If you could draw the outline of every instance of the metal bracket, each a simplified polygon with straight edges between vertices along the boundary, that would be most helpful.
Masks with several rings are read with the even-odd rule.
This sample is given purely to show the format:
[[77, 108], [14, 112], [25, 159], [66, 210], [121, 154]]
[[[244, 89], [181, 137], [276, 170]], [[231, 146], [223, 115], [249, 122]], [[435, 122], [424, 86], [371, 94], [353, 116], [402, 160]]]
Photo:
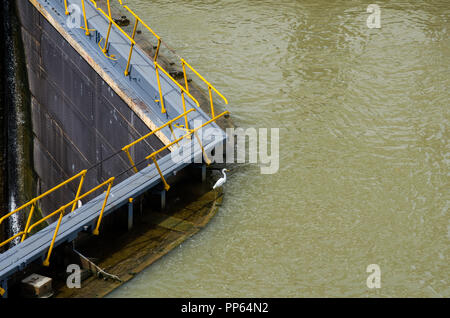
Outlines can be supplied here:
[[133, 226], [133, 198], [129, 198], [128, 207], [128, 230], [131, 230]]
[[152, 193], [160, 196], [161, 202], [161, 210], [165, 210], [166, 204], [166, 192], [168, 192], [164, 189], [160, 190], [155, 190], [157, 189], [153, 190], [152, 189]]
[[7, 282], [5, 281], [1, 281], [0, 284], [0, 298], [6, 298], [8, 297], [7, 288]]

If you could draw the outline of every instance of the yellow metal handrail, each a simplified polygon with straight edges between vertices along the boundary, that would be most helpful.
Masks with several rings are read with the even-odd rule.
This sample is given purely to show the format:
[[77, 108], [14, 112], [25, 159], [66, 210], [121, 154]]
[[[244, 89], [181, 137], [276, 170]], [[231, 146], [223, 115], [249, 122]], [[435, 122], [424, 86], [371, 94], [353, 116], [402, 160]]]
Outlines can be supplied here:
[[105, 197], [96, 227], [93, 232], [94, 236], [99, 234], [99, 229], [108, 197], [114, 180], [115, 178], [113, 177], [92, 189], [56, 210], [28, 227], [23, 231], [22, 231], [5, 241], [0, 244], [0, 248], [1, 247], [18, 237], [22, 235], [26, 235], [30, 233], [34, 228], [56, 215], [59, 214], [59, 217], [46, 259], [45, 258], [43, 265], [45, 266], [49, 266], [49, 261], [54, 245], [60, 226], [63, 217], [66, 209], [72, 205], [76, 205], [78, 201], [96, 191], [107, 184], [108, 186]]
[[214, 122], [219, 118], [229, 113], [230, 112], [226, 111], [206, 122], [200, 126], [196, 128], [191, 130], [186, 134], [179, 138], [168, 144], [156, 151], [155, 151], [144, 159], [148, 160], [151, 159], [155, 165], [162, 180], [164, 184], [166, 191], [170, 189], [170, 187], [166, 181], [162, 173], [156, 160], [156, 155], [167, 149], [177, 143], [184, 139], [189, 137], [193, 134], [195, 134], [197, 138], [197, 140], [202, 150], [203, 155], [206, 157], [207, 164], [211, 161], [207, 158], [206, 153], [206, 151], [205, 151], [197, 134], [197, 131], [206, 126]]
[[161, 65], [155, 61], [154, 63], [155, 65], [155, 70], [157, 78], [158, 85], [160, 96], [160, 101], [162, 109], [162, 113], [166, 113], [165, 106], [164, 108], [163, 96], [161, 88], [159, 73], [159, 69], [160, 70], [174, 83], [180, 88], [181, 92], [182, 101], [183, 107], [183, 111], [186, 111], [185, 98], [184, 94], [185, 94], [193, 100], [197, 106], [197, 107], [201, 107], [198, 101], [190, 94], [188, 90], [187, 90], [174, 79]]
[[145, 135], [133, 142], [122, 148], [122, 150], [126, 153], [129, 160], [135, 172], [139, 172], [138, 171], [133, 160], [129, 151], [130, 148], [142, 141], [153, 135], [157, 132], [168, 126], [172, 129], [172, 124], [176, 121], [183, 117], [185, 117], [186, 123], [187, 121], [187, 114], [196, 110], [192, 108], [192, 109], [189, 110], [171, 120], [158, 128]]
[[[50, 247], [48, 252], [47, 257], [44, 261], [43, 266], [49, 266], [49, 261], [54, 245], [59, 229], [65, 211], [69, 206], [78, 202], [78, 200], [73, 200], [35, 223], [28, 228], [26, 234], [30, 233], [33, 228], [39, 225], [54, 216], [60, 214], [55, 230]], [[115, 179], [114, 176], [106, 181], [97, 186], [80, 196], [78, 199], [81, 199], [91, 194], [107, 184], [108, 186], [105, 197], [96, 227], [93, 232], [94, 236], [99, 234], [99, 229], [108, 197], [109, 197], [110, 190]]]
[[[214, 118], [215, 114], [212, 92], [216, 92], [228, 105], [227, 99], [209, 82], [187, 62], [181, 58], [181, 62], [183, 70], [185, 83], [185, 87], [181, 86], [175, 79], [156, 62], [159, 54], [160, 48], [162, 42], [161, 37], [157, 34], [131, 9], [126, 5], [124, 5], [122, 0], [118, 0], [121, 6], [131, 14], [135, 19], [132, 35], [130, 36], [112, 19], [111, 12], [110, 0], [107, 0], [108, 13], [105, 13], [97, 4], [95, 0], [89, 0], [95, 7], [109, 22], [105, 43], [102, 48], [100, 44], [104, 39], [100, 39], [99, 44], [100, 47], [105, 56], [111, 59], [115, 58], [107, 55], [107, 48], [112, 25], [114, 25], [119, 31], [125, 35], [130, 42], [130, 49], [124, 74], [127, 77], [130, 73], [131, 58], [136, 44], [135, 37], [138, 24], [140, 23], [157, 39], [158, 43], [153, 60], [155, 66], [155, 70], [160, 98], [157, 102], [160, 102], [162, 114], [167, 112], [164, 105], [163, 94], [161, 87], [159, 70], [161, 71], [173, 82], [181, 89], [181, 93], [183, 109], [186, 112], [185, 95], [189, 96], [200, 108], [198, 101], [190, 94], [186, 71], [186, 66], [200, 78], [203, 82], [207, 84], [209, 93], [211, 112], [211, 117]], [[87, 20], [84, 0], [82, 0], [83, 13], [85, 25], [86, 35], [90, 35]], [[66, 9], [67, 15], [67, 1], [65, 1]], [[186, 121], [186, 128], [188, 125]]]
[[182, 58], [181, 57], [181, 61], [183, 69], [186, 90], [189, 91], [189, 89], [186, 71], [186, 66], [198, 76], [203, 82], [207, 84], [209, 92], [211, 111], [211, 117], [214, 118], [215, 116], [213, 100], [212, 94], [212, 90], [213, 90], [224, 100], [225, 104], [228, 104], [228, 100], [209, 82], [200, 74], [189, 64]]
[[[132, 45], [136, 45], [136, 44], [135, 40], [128, 35], [112, 18], [112, 17], [107, 14], [97, 5], [96, 1], [92, 0], [89, 0], [95, 7], [99, 12], [101, 12], [104, 17], [111, 23], [115, 26], [116, 26], [118, 30], [128, 38], [132, 44]], [[81, 0], [83, 9], [83, 13], [85, 24], [86, 31], [86, 35], [90, 35], [87, 22], [87, 18], [85, 8], [85, 0]]]
[[65, 8], [65, 15], [69, 15], [68, 7], [67, 0], [64, 0]]
[[[115, 178], [113, 177], [93, 188], [84, 194], [80, 195], [83, 183], [87, 170], [83, 170], [83, 171], [63, 182], [41, 195], [37, 197], [11, 212], [0, 218], [0, 224], [9, 217], [19, 212], [30, 205], [31, 209], [24, 230], [16, 234], [4, 241], [0, 243], [0, 248], [22, 235], [21, 243], [29, 235], [34, 228], [58, 214], [60, 214], [48, 253], [47, 257], [44, 262], [45, 267], [49, 265], [49, 261], [59, 229], [62, 219], [67, 208], [71, 207], [71, 213], [75, 210], [77, 203], [82, 199], [96, 191], [102, 187], [108, 185], [105, 197], [99, 217], [95, 228], [93, 231], [94, 236], [99, 234], [99, 229], [103, 216], [104, 211], [111, 188]], [[31, 224], [32, 215], [35, 208], [35, 204], [41, 199], [47, 196], [63, 186], [80, 177], [81, 179], [75, 197], [71, 202], [67, 203], [45, 217], [36, 222]]]
[[[20, 207], [0, 218], [0, 224], [11, 216], [19, 212], [29, 206], [31, 207], [25, 227], [25, 231], [24, 231], [19, 235], [17, 234], [0, 244], [0, 247], [12, 241], [16, 238], [22, 235], [21, 243], [25, 240], [28, 228], [30, 224], [34, 211], [36, 203], [41, 199], [49, 195], [60, 188], [78, 178], [81, 177], [80, 181], [74, 201], [78, 203], [79, 195], [81, 191], [87, 170], [84, 170], [72, 177], [49, 190], [28, 202]], [[75, 202], [72, 207], [72, 211], [74, 211], [76, 206]]]
[[158, 57], [161, 44], [162, 40], [138, 15], [131, 10], [128, 6], [124, 5], [123, 4], [121, 0], [119, 0], [119, 3], [131, 14], [132, 14], [135, 19], [135, 29], [137, 26], [139, 21], [158, 41], [158, 44], [155, 52], [154, 61], [156, 62]]
[[[89, 0], [102, 15], [109, 21], [109, 25], [104, 47], [102, 48], [102, 52], [106, 54], [109, 37], [112, 25], [116, 26], [117, 29], [126, 36], [131, 43], [130, 48], [127, 64], [124, 74], [127, 76], [129, 75], [129, 70], [133, 51], [136, 44], [135, 37], [137, 29], [139, 22], [148, 30], [152, 33], [153, 36], [157, 39], [158, 43], [154, 58], [154, 62], [157, 60], [161, 43], [161, 39], [144, 21], [127, 6], [123, 5], [122, 1], [119, 0], [120, 4], [131, 14], [135, 17], [135, 21], [131, 37], [112, 19], [111, 12], [110, 0], [107, 0], [108, 13], [105, 13], [97, 4], [95, 0]], [[88, 29], [86, 13], [85, 7], [84, 0], [80, 0], [82, 1], [83, 12], [85, 24], [86, 31], [86, 35], [90, 34]]]
[[[154, 58], [155, 70], [160, 98], [157, 102], [160, 102], [162, 113], [167, 113], [164, 104], [163, 93], [161, 88], [160, 75], [159, 71], [161, 71], [174, 83], [181, 89], [181, 93], [183, 109], [184, 111], [186, 110], [185, 99], [185, 94], [193, 100], [198, 107], [200, 106], [197, 100], [182, 86], [161, 66], [157, 63], [157, 59], [161, 43], [161, 38], [133, 11], [119, 0], [120, 4], [131, 14], [136, 18], [131, 37], [112, 19], [111, 13], [110, 0], [107, 0], [108, 13], [105, 13], [97, 4], [95, 0], [89, 0], [95, 7], [109, 22], [105, 43], [102, 48], [100, 44], [104, 39], [100, 39], [99, 46], [106, 57], [114, 59], [114, 57], [107, 55], [107, 48], [109, 41], [110, 32], [113, 25], [128, 38], [131, 43], [127, 64], [124, 74], [125, 76], [129, 75], [132, 54], [136, 43], [135, 38], [137, 27], [139, 22], [157, 38], [158, 44]], [[86, 35], [90, 36], [87, 20], [85, 5], [84, 0], [81, 0], [82, 2], [83, 13], [85, 25]]]

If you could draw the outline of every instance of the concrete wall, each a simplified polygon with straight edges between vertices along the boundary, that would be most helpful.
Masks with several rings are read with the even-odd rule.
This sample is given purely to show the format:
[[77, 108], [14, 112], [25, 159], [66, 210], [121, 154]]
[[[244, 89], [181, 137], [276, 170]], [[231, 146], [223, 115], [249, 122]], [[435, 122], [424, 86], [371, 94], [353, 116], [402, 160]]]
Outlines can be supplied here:
[[[22, 38], [24, 43], [31, 97], [32, 119], [34, 139], [34, 168], [38, 176], [38, 191], [41, 193], [83, 170], [98, 164], [124, 146], [150, 131], [147, 127], [130, 108], [48, 22], [34, 7], [28, 0], [16, 0], [22, 28]], [[100, 164], [88, 172], [84, 189], [86, 191], [109, 178], [129, 169], [130, 165], [125, 155], [121, 154]], [[44, 214], [60, 206], [55, 202], [67, 202], [73, 199], [77, 184], [75, 183], [51, 196], [44, 204]], [[142, 143], [133, 154], [137, 162], [141, 160], [154, 149], [158, 149], [164, 145], [154, 136], [147, 144]], [[129, 171], [119, 177], [116, 184], [133, 173]]]

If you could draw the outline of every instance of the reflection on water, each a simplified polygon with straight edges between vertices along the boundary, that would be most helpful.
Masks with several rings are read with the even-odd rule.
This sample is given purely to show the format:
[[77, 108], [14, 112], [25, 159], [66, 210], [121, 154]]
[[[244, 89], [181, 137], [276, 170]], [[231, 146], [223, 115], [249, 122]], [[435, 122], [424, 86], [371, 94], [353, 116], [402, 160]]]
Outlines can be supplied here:
[[[381, 8], [381, 29], [367, 29], [367, 1], [245, 1], [241, 0], [199, 1], [161, 1], [129, 0], [130, 6], [134, 7], [167, 42], [226, 94], [231, 102], [229, 108], [237, 125], [244, 127], [280, 127], [280, 171], [274, 175], [261, 175], [259, 167], [252, 165], [234, 167], [226, 188], [226, 197], [220, 212], [206, 229], [165, 257], [114, 293], [113, 297], [175, 297], [236, 296], [240, 297], [383, 296], [450, 296], [448, 254], [450, 227], [448, 214], [449, 202], [449, 117], [450, 45], [449, 36], [450, 2], [443, 0], [424, 3], [411, 0], [378, 2]], [[373, 262], [381, 267], [382, 289], [368, 290], [366, 267]]]

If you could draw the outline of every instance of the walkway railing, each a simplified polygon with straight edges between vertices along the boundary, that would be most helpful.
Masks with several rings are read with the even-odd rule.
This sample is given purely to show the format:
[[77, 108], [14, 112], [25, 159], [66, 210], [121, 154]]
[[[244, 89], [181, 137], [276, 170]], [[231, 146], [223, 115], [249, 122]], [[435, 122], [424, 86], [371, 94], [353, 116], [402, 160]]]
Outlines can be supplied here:
[[[166, 113], [161, 85], [160, 71], [179, 88], [182, 101], [183, 113], [156, 129], [123, 148], [135, 172], [138, 172], [136, 165], [130, 153], [129, 149], [166, 127], [170, 127], [174, 140], [146, 157], [144, 161], [150, 161], [149, 165], [154, 163], [166, 190], [170, 189], [158, 164], [156, 156], [165, 150], [177, 144], [184, 139], [195, 135], [196, 139], [202, 150], [203, 157], [208, 165], [210, 162], [197, 132], [204, 127], [214, 122], [219, 118], [230, 112], [226, 111], [215, 117], [212, 91], [216, 93], [228, 104], [227, 99], [209, 82], [184, 60], [180, 57], [183, 70], [185, 87], [176, 81], [157, 61], [162, 40], [144, 21], [127, 6], [123, 4], [122, 0], [118, 0], [121, 6], [129, 12], [135, 19], [132, 35], [128, 35], [112, 18], [110, 0], [107, 0], [107, 13], [97, 5], [96, 1], [89, 0], [95, 7], [108, 21], [109, 25], [105, 39], [101, 38], [98, 44], [103, 53], [107, 58], [114, 59], [114, 55], [109, 55], [108, 48], [112, 26], [116, 27], [130, 42], [130, 49], [124, 76], [130, 75], [131, 59], [136, 43], [135, 36], [139, 22], [157, 39], [158, 43], [153, 59], [160, 98], [155, 101], [160, 103], [162, 113]], [[44, 224], [53, 217], [59, 216], [47, 254], [43, 264], [48, 267], [49, 262], [62, 221], [67, 209], [75, 210], [79, 201], [102, 188], [107, 187], [103, 203], [93, 234], [98, 235], [106, 204], [115, 178], [111, 178], [81, 195], [81, 193], [87, 170], [84, 170], [28, 202], [20, 207], [0, 218], [0, 225], [8, 218], [30, 208], [24, 230], [14, 235], [0, 243], [0, 248], [20, 237], [22, 242], [39, 226]], [[193, 129], [189, 128], [188, 114], [195, 111], [195, 107], [186, 111], [186, 95], [200, 108], [199, 102], [191, 94], [189, 88], [186, 67], [192, 71], [208, 86], [212, 119]], [[35, 210], [39, 201], [66, 185], [78, 179], [80, 179], [74, 199], [38, 221], [32, 223]], [[85, 0], [80, 0], [82, 5], [85, 35], [89, 36], [92, 29], [89, 30]], [[177, 139], [174, 133], [173, 126], [188, 132]], [[65, 14], [69, 16], [68, 1], [64, 0]], [[176, 125], [176, 121], [184, 118], [185, 125]], [[0, 286], [0, 297], [5, 292]]]
[[186, 89], [189, 92], [188, 80], [186, 70], [186, 66], [200, 78], [203, 82], [207, 84], [208, 88], [210, 101], [211, 111], [211, 117], [214, 118], [215, 116], [214, 105], [213, 100], [212, 91], [216, 92], [220, 97], [224, 100], [225, 104], [228, 104], [228, 100], [210, 83], [200, 74], [190, 65], [182, 58], [181, 59], [181, 64], [182, 64], [185, 83]]
[[[19, 237], [22, 237], [20, 242], [23, 242], [27, 236], [29, 236], [33, 229], [42, 224], [51, 218], [59, 214], [59, 217], [49, 249], [47, 256], [43, 263], [44, 267], [49, 265], [49, 261], [54, 245], [60, 226], [61, 222], [66, 210], [71, 206], [71, 213], [75, 210], [78, 202], [106, 185], [108, 186], [102, 208], [99, 215], [96, 226], [93, 232], [94, 236], [99, 234], [99, 228], [103, 217], [103, 213], [108, 199], [110, 190], [114, 181], [114, 177], [109, 179], [97, 186], [82, 195], [80, 195], [83, 183], [87, 170], [84, 170], [41, 195], [28, 202], [17, 209], [7, 214], [0, 219], [0, 224], [5, 220], [17, 213], [30, 206], [31, 207], [24, 230], [14, 235], [1, 243], [0, 242], [0, 247], [2, 247]], [[62, 187], [77, 179], [77, 178], [81, 178], [78, 187], [77, 192], [74, 199], [38, 221], [32, 224], [31, 222], [37, 202]]]
[[[202, 150], [202, 153], [206, 163], [209, 165], [211, 162], [207, 156], [206, 152], [198, 135], [197, 131], [214, 122], [219, 118], [229, 113], [227, 110], [219, 115], [202, 124], [202, 125], [194, 129], [184, 128], [188, 133], [175, 140], [156, 151], [155, 151], [144, 159], [149, 160], [151, 159], [157, 169], [166, 191], [170, 189], [169, 185], [166, 181], [163, 175], [155, 157], [163, 151], [177, 144], [181, 141], [186, 138], [190, 138], [192, 134], [194, 134]], [[129, 149], [133, 146], [149, 137], [158, 131], [186, 115], [195, 109], [191, 109], [170, 121], [164, 125], [144, 136], [124, 147], [122, 149], [127, 155], [133, 168], [136, 173], [138, 172], [137, 168], [130, 154]]]
[[[32, 206], [29, 213], [24, 231], [21, 232], [13, 236], [0, 244], [0, 248], [12, 241], [21, 236], [21, 242], [23, 242], [29, 232], [29, 227], [38, 201], [46, 197], [57, 190], [66, 185], [79, 178], [80, 180], [75, 198], [76, 202], [78, 202], [80, 193], [83, 185], [84, 180], [87, 170], [84, 170], [72, 177], [49, 190], [37, 197], [28, 202], [20, 207], [0, 218], [0, 225], [7, 219], [13, 215], [18, 213], [27, 207]], [[72, 211], [74, 211], [76, 207], [76, 203], [72, 207]]]
[[[188, 63], [181, 57], [181, 64], [183, 69], [184, 77], [185, 87], [181, 86], [161, 65], [157, 63], [157, 61], [162, 41], [161, 37], [154, 32], [135, 12], [126, 5], [124, 5], [122, 0], [118, 0], [121, 6], [135, 18], [134, 26], [131, 36], [118, 25], [114, 20], [111, 13], [111, 7], [110, 0], [106, 0], [107, 4], [107, 13], [99, 7], [96, 1], [92, 0], [87, 0], [92, 3], [99, 12], [107, 19], [109, 24], [106, 39], [100, 38], [98, 44], [103, 53], [107, 58], [115, 60], [114, 56], [108, 54], [108, 47], [111, 29], [113, 25], [130, 41], [130, 49], [124, 74], [126, 76], [130, 75], [131, 60], [136, 42], [135, 38], [137, 29], [139, 23], [145, 27], [157, 40], [157, 45], [153, 59], [158, 86], [160, 99], [155, 101], [160, 103], [162, 113], [166, 113], [166, 109], [164, 105], [163, 94], [160, 81], [160, 71], [164, 73], [167, 77], [181, 89], [181, 94], [183, 109], [186, 112], [185, 95], [192, 99], [199, 108], [200, 106], [197, 100], [190, 94], [186, 70], [186, 66], [208, 86], [211, 111], [211, 117], [214, 118], [215, 114], [212, 91], [216, 92], [224, 101], [226, 105], [229, 104], [227, 100], [219, 91]], [[80, 0], [82, 5], [84, 25], [85, 34], [89, 37], [91, 29], [89, 29], [87, 17], [86, 13], [85, 0]], [[68, 1], [64, 0], [66, 16], [70, 14], [68, 10]], [[105, 43], [103, 45], [102, 43], [104, 39]]]
[[168, 122], [158, 128], [143, 136], [135, 141], [124, 147], [122, 149], [126, 154], [132, 166], [133, 170], [137, 173], [138, 171], [129, 151], [129, 149], [137, 144], [153, 135], [164, 128], [168, 126], [169, 126], [173, 134], [173, 131], [172, 124], [184, 116], [187, 123], [187, 115], [192, 112], [197, 110], [193, 109], [191, 109], [185, 112], [186, 113], [181, 114]]

